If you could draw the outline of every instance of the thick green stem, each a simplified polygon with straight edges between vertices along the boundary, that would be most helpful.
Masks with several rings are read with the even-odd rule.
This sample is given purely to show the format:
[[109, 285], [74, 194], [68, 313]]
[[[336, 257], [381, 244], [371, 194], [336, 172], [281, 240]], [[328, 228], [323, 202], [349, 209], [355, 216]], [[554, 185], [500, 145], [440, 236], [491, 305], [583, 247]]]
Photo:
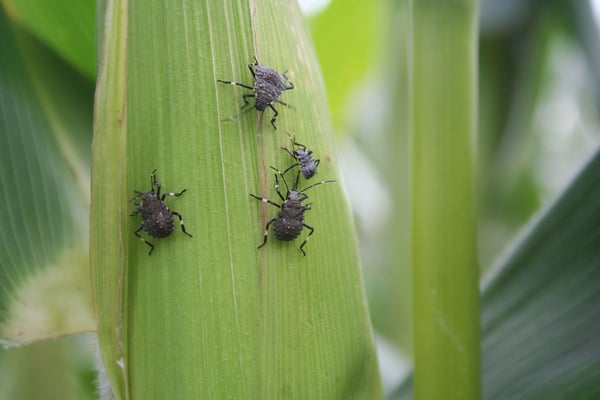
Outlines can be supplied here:
[[473, 1], [413, 0], [411, 14], [411, 83], [412, 219], [415, 344], [415, 399], [476, 399], [480, 397], [480, 361], [478, 275], [476, 246], [475, 173], [476, 70], [477, 4]]

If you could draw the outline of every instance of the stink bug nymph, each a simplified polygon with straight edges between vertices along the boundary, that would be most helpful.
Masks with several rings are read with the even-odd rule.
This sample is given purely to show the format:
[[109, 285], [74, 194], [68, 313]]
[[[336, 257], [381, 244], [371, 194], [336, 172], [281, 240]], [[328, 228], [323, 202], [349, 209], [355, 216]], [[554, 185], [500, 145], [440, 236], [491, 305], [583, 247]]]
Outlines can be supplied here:
[[166, 196], [180, 196], [187, 190], [185, 189], [179, 192], [166, 192], [161, 195], [161, 185], [156, 179], [156, 169], [151, 174], [151, 190], [148, 192], [135, 191], [135, 197], [131, 200], [136, 208], [131, 215], [140, 215], [142, 220], [141, 225], [133, 232], [136, 236], [150, 247], [149, 256], [155, 248], [153, 244], [145, 239], [139, 234], [142, 229], [154, 238], [163, 238], [170, 235], [174, 229], [174, 222], [173, 215], [179, 218], [182, 232], [191, 237], [193, 236], [186, 231], [181, 214], [168, 208], [164, 201]]
[[260, 65], [254, 56], [254, 64], [248, 64], [248, 68], [255, 80], [253, 86], [233, 81], [217, 80], [217, 82], [242, 87], [254, 91], [254, 93], [247, 93], [242, 96], [244, 103], [241, 107], [242, 110], [250, 105], [248, 98], [255, 97], [255, 104], [246, 111], [256, 108], [257, 111], [262, 112], [268, 107], [272, 109], [274, 115], [271, 120], [274, 129], [277, 129], [275, 122], [278, 116], [278, 112], [273, 105], [274, 101], [287, 107], [289, 105], [279, 99], [284, 91], [294, 89], [294, 84], [290, 81], [285, 72], [281, 74], [273, 68], [264, 65]]
[[314, 176], [317, 171], [317, 168], [320, 162], [320, 159], [313, 159], [311, 150], [307, 150], [306, 146], [293, 140], [292, 139], [293, 149], [291, 150], [285, 147], [281, 147], [284, 151], [297, 161], [283, 172], [284, 174], [294, 167], [299, 165], [300, 169], [299, 173], [301, 172], [305, 179], [307, 180]]
[[[297, 190], [296, 185], [290, 190], [282, 173], [280, 174], [285, 184], [287, 193], [284, 199], [279, 187], [278, 175], [275, 174], [275, 189], [282, 202], [278, 204], [268, 199], [251, 194], [252, 197], [258, 200], [272, 205], [280, 209], [276, 216], [268, 222], [265, 227], [263, 242], [257, 248], [261, 248], [267, 243], [269, 226], [273, 225], [273, 231], [276, 238], [281, 241], [290, 241], [296, 239], [305, 227], [310, 232], [300, 245], [300, 249], [305, 256], [306, 254], [304, 247], [314, 232], [314, 228], [304, 222], [304, 212], [311, 209], [311, 203], [302, 204], [308, 197], [305, 193], [308, 189], [324, 183], [328, 183], [335, 182], [335, 180], [325, 180], [311, 185], [301, 190]], [[275, 171], [279, 171], [273, 167]]]

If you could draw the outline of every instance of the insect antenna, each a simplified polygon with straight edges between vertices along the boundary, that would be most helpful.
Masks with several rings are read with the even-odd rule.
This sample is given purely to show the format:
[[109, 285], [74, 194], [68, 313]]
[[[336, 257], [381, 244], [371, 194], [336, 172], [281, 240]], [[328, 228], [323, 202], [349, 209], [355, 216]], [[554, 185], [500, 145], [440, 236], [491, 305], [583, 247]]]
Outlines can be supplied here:
[[322, 184], [326, 183], [330, 183], [337, 182], [334, 180], [324, 180], [310, 185], [299, 191], [303, 193], [309, 189]]
[[[286, 180], [285, 179], [284, 174], [288, 172], [290, 170], [283, 171], [283, 172], [277, 168], [273, 166], [271, 166], [269, 167], [277, 173], [277, 174], [281, 176], [284, 182], [286, 188], [286, 192], [289, 192], [289, 187]], [[296, 183], [294, 187], [293, 186], [293, 190], [296, 190], [297, 188], [297, 180], [296, 178]]]
[[285, 178], [283, 174], [280, 174], [281, 177], [283, 181], [286, 188], [286, 193], [290, 192], [289, 191], [289, 187]]
[[156, 186], [157, 189], [157, 196], [161, 195], [160, 194], [161, 185], [160, 184], [156, 179], [157, 170], [155, 168], [150, 175], [151, 185], [151, 191], [153, 194]]

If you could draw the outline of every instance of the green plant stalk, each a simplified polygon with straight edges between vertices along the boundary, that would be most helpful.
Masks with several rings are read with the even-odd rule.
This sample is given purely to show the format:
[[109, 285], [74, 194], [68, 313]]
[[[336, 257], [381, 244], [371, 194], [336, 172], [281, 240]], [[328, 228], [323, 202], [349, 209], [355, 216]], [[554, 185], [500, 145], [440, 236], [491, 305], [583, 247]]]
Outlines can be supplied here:
[[412, 219], [414, 303], [415, 371], [414, 382], [416, 399], [480, 399], [480, 352], [478, 276], [476, 237], [475, 180], [477, 52], [476, 48], [477, 28], [477, 5], [475, 1], [414, 0], [411, 5], [411, 95]]
[[[273, 217], [278, 209], [250, 198], [250, 192], [276, 200], [271, 164], [283, 169], [293, 161], [279, 147], [291, 145], [288, 132], [317, 152], [321, 162], [317, 179], [338, 178], [331, 125], [316, 60], [295, 4], [274, 2], [154, 1], [133, 2], [120, 14], [107, 13], [107, 28], [105, 44], [127, 32], [126, 53], [117, 52], [110, 65], [126, 65], [126, 69], [112, 70], [126, 84], [98, 94], [97, 105], [106, 104], [110, 125], [96, 127], [107, 148], [95, 141], [93, 191], [96, 220], [92, 219], [92, 249], [101, 349], [118, 397], [135, 399], [258, 398], [296, 397], [307, 398], [379, 398], [381, 393], [373, 340], [363, 290], [352, 220], [339, 180], [307, 192], [314, 206], [306, 215], [306, 222], [315, 226], [315, 234], [307, 245], [305, 258], [298, 248], [301, 239], [290, 243], [279, 242], [270, 235], [268, 244], [258, 251], [266, 221]], [[165, 191], [187, 190], [184, 195], [166, 200], [170, 208], [181, 213], [192, 239], [182, 234], [178, 225], [172, 235], [163, 239], [147, 238], [155, 244], [154, 254], [132, 234], [140, 223], [139, 217], [127, 217], [127, 194], [150, 189], [149, 173], [155, 168]], [[265, 64], [282, 71], [286, 69], [297, 87], [281, 97], [295, 106], [293, 110], [276, 104], [280, 112], [276, 132], [270, 124], [271, 110], [262, 115], [253, 110], [236, 118], [229, 118], [240, 110], [242, 89], [216, 83], [217, 78], [253, 83], [247, 68], [254, 54]], [[99, 190], [113, 191], [102, 198]], [[109, 176], [121, 180], [109, 184]]]

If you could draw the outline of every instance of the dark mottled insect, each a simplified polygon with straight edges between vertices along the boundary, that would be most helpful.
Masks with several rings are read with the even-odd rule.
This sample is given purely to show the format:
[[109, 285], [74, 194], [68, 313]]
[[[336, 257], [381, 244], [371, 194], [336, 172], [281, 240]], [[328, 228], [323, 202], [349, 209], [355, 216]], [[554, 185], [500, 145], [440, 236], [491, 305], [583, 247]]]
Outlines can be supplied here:
[[250, 105], [248, 98], [255, 97], [255, 104], [248, 111], [254, 108], [261, 113], [268, 107], [272, 109], [274, 114], [270, 122], [276, 130], [275, 122], [279, 113], [272, 104], [275, 102], [288, 106], [288, 104], [280, 100], [280, 96], [284, 91], [294, 89], [294, 84], [290, 81], [285, 72], [281, 74], [273, 68], [264, 65], [260, 65], [254, 56], [254, 64], [248, 64], [248, 68], [255, 80], [253, 87], [249, 85], [232, 81], [217, 80], [218, 82], [231, 85], [238, 86], [254, 91], [255, 92], [242, 95], [244, 103], [241, 107], [242, 110]]
[[299, 173], [301, 172], [305, 179], [309, 179], [314, 176], [317, 170], [320, 160], [318, 159], [313, 159], [311, 150], [307, 150], [305, 145], [304, 145], [293, 140], [292, 139], [293, 149], [291, 150], [285, 147], [280, 147], [285, 151], [293, 158], [297, 161], [286, 169], [283, 173], [284, 174], [294, 167], [299, 165], [300, 169]]
[[178, 212], [170, 210], [164, 202], [166, 196], [179, 196], [186, 192], [186, 188], [179, 192], [168, 192], [161, 194], [161, 185], [156, 179], [156, 169], [151, 174], [151, 190], [148, 192], [135, 191], [135, 196], [132, 201], [136, 208], [132, 215], [140, 215], [142, 220], [141, 225], [133, 232], [136, 236], [150, 247], [149, 256], [154, 248], [153, 244], [142, 237], [139, 233], [142, 229], [151, 236], [157, 238], [162, 238], [170, 235], [174, 229], [174, 224], [173, 215], [179, 218], [182, 231], [187, 235], [193, 237], [185, 229], [184, 223], [182, 217]]
[[[304, 222], [304, 212], [311, 209], [311, 203], [307, 204], [302, 204], [308, 197], [305, 193], [308, 189], [324, 183], [328, 183], [335, 182], [335, 180], [326, 180], [318, 182], [298, 191], [295, 186], [290, 190], [287, 185], [284, 176], [280, 174], [283, 180], [287, 191], [285, 199], [279, 189], [279, 184], [278, 175], [275, 173], [275, 188], [278, 195], [282, 201], [282, 204], [278, 204], [268, 199], [251, 194], [252, 197], [258, 200], [272, 205], [280, 209], [280, 210], [274, 218], [267, 222], [264, 233], [264, 240], [257, 248], [261, 248], [267, 243], [269, 226], [273, 223], [273, 231], [277, 239], [283, 241], [289, 241], [293, 240], [299, 236], [303, 228], [307, 228], [310, 232], [300, 245], [300, 249], [305, 256], [306, 254], [303, 248], [314, 232], [314, 228]], [[274, 167], [270, 167], [277, 171]]]

